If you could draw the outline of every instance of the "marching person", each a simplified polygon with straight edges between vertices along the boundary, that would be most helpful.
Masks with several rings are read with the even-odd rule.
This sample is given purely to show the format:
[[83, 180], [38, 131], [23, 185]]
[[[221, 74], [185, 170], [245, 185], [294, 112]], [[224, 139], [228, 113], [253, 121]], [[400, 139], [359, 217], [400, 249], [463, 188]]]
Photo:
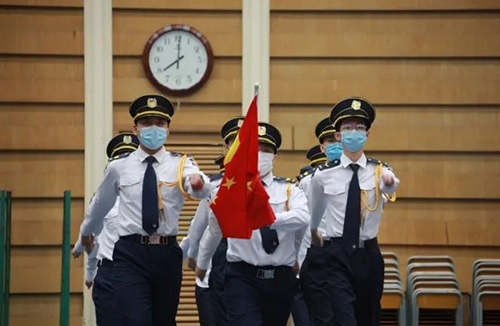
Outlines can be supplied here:
[[117, 310], [120, 324], [129, 326], [155, 326], [174, 325], [178, 306], [182, 276], [182, 251], [176, 240], [179, 214], [184, 204], [185, 197], [205, 198], [211, 193], [211, 186], [207, 177], [201, 172], [193, 159], [188, 156], [165, 150], [164, 145], [170, 130], [170, 123], [175, 110], [169, 100], [160, 95], [148, 95], [137, 98], [130, 106], [130, 113], [134, 121], [133, 132], [139, 137], [140, 147], [127, 157], [115, 160], [108, 164], [103, 180], [96, 193], [92, 204], [88, 210], [81, 228], [83, 246], [91, 246], [91, 235], [119, 197], [120, 203], [118, 210], [118, 229], [119, 239], [115, 245], [113, 256], [113, 285], [115, 290]]
[[[311, 215], [311, 233], [313, 246], [324, 247], [326, 252], [327, 282], [335, 325], [350, 326], [379, 326], [380, 302], [383, 290], [384, 274], [384, 263], [377, 240], [377, 236], [384, 202], [383, 196], [394, 194], [399, 182], [391, 168], [380, 161], [367, 158], [363, 151], [371, 126], [375, 119], [375, 110], [371, 103], [362, 98], [352, 97], [341, 101], [334, 106], [331, 112], [330, 121], [337, 131], [336, 136], [342, 143], [344, 151], [340, 159], [321, 166], [316, 170], [311, 180], [309, 195], [309, 204]], [[323, 218], [325, 219], [326, 237], [318, 228]]]
[[[228, 325], [249, 326], [285, 326], [289, 317], [293, 298], [297, 289], [297, 280], [292, 269], [297, 257], [297, 249], [295, 245], [295, 232], [306, 229], [309, 222], [309, 216], [306, 197], [299, 188], [283, 179], [274, 177], [272, 170], [276, 154], [281, 145], [281, 134], [275, 127], [267, 123], [259, 123], [259, 150], [258, 167], [263, 185], [269, 196], [269, 201], [276, 216], [276, 220], [272, 225], [253, 231], [251, 239], [228, 239], [227, 259], [228, 263], [225, 273], [225, 287], [224, 298], [226, 303], [228, 316]], [[211, 210], [209, 228], [204, 234], [200, 247], [197, 264], [197, 275], [203, 279], [209, 261], [221, 238], [221, 231], [213, 212]]]

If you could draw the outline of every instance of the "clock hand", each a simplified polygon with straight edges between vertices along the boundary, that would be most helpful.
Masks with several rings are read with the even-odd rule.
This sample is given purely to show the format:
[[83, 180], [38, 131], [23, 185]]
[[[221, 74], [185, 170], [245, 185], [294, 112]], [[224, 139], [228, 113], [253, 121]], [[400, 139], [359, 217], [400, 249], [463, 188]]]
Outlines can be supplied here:
[[177, 62], [176, 68], [178, 71], [179, 67], [180, 56], [181, 44], [181, 36], [179, 36], [178, 48], [177, 59], [178, 57]]
[[181, 56], [176, 60], [163, 69], [163, 71], [165, 71], [170, 68], [174, 65], [180, 63], [178, 62], [184, 58], [184, 55], [183, 55]]

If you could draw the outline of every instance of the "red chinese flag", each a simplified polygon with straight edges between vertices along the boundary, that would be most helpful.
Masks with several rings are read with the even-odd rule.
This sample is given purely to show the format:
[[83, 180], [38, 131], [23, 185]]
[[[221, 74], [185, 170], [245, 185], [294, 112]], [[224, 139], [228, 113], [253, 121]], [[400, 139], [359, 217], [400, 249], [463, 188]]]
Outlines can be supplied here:
[[260, 179], [258, 168], [258, 152], [259, 148], [258, 139], [257, 96], [255, 96], [239, 131], [224, 160], [225, 173], [216, 196], [210, 206], [216, 216], [224, 237], [250, 239], [253, 230], [273, 223], [275, 219], [274, 213], [269, 203], [269, 197]]

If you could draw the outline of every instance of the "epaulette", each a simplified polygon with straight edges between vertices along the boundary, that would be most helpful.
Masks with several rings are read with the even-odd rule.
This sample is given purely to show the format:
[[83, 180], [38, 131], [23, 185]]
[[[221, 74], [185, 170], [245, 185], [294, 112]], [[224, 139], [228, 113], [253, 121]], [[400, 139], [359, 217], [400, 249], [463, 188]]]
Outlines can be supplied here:
[[320, 171], [335, 167], [341, 164], [339, 159], [335, 159], [337, 160], [330, 161], [317, 166], [317, 170], [321, 170]]
[[391, 168], [388, 164], [380, 160], [379, 160], [372, 158], [367, 158], [367, 163], [376, 164], [381, 164], [386, 167], [389, 168]]
[[211, 174], [208, 176], [210, 181], [211, 182], [216, 181], [223, 178], [223, 174], [221, 173], [217, 173], [215, 174]]
[[274, 181], [283, 182], [289, 183], [296, 184], [297, 180], [296, 179], [280, 177], [274, 177]]
[[307, 171], [303, 173], [298, 176], [297, 177], [297, 181], [300, 181], [305, 177], [310, 175], [315, 172], [312, 171]]
[[[172, 151], [169, 152], [174, 156], [183, 156], [184, 154], [178, 152]], [[190, 156], [189, 154], [188, 156]]]
[[110, 158], [108, 161], [109, 162], [124, 158], [128, 157], [132, 152], [128, 152], [121, 154]]

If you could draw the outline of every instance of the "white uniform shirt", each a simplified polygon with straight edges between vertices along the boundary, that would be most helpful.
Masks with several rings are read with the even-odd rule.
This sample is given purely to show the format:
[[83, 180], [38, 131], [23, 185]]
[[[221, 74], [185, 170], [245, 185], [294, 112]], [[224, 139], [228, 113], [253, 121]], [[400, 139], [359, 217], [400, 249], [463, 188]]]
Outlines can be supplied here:
[[[348, 193], [349, 185], [353, 175], [353, 170], [348, 166], [353, 162], [343, 153], [339, 161], [330, 162], [330, 167], [316, 170], [311, 180], [309, 195], [309, 206], [311, 214], [311, 229], [317, 229], [324, 215], [326, 225], [326, 238], [342, 237]], [[382, 193], [390, 195], [394, 192], [399, 184], [399, 179], [397, 179], [391, 169], [385, 166], [383, 168], [380, 180], [375, 180], [375, 172], [377, 165], [368, 162], [364, 153], [356, 163], [360, 166], [358, 173], [359, 182], [361, 190], [366, 192], [367, 196], [367, 205], [371, 208], [376, 206], [376, 195], [375, 188], [379, 187], [381, 191], [378, 208], [373, 213], [362, 207], [362, 213], [364, 217], [364, 223], [361, 224], [360, 235], [360, 240], [365, 241], [376, 237], [378, 233], [384, 201]], [[394, 177], [394, 184], [389, 187], [385, 186], [382, 180], [382, 175], [390, 175]]]
[[[142, 196], [143, 180], [147, 165], [146, 159], [149, 155], [140, 148], [128, 156], [109, 163], [105, 172], [104, 178], [95, 195], [94, 202], [87, 212], [80, 231], [84, 235], [90, 235], [96, 228], [99, 223], [114, 205], [117, 198], [120, 197], [120, 203], [118, 211], [118, 231], [119, 237], [134, 234], [148, 235], [142, 228]], [[164, 210], [159, 213], [159, 225], [156, 234], [163, 236], [177, 235], [179, 214], [184, 204], [185, 199], [179, 188], [181, 187], [192, 196], [201, 199], [206, 198], [210, 193], [212, 188], [207, 177], [201, 172], [192, 158], [186, 160], [182, 177], [181, 183], [174, 186], [167, 186], [178, 181], [179, 164], [182, 157], [179, 153], [168, 152], [163, 148], [153, 155], [157, 161], [153, 165], [161, 191], [161, 197]], [[201, 175], [204, 181], [204, 187], [199, 191], [193, 191], [189, 180], [191, 175]]]
[[[251, 239], [236, 239], [232, 238], [228, 239], [228, 243], [227, 258], [228, 262], [240, 262], [242, 261], [255, 266], [265, 266], [269, 265], [276, 266], [293, 266], [297, 258], [297, 248], [295, 244], [296, 236], [296, 232], [305, 229], [309, 223], [310, 217], [307, 207], [307, 200], [305, 195], [299, 187], [295, 186], [291, 186], [291, 193], [288, 198], [287, 191], [289, 184], [283, 180], [274, 178], [271, 172], [262, 179], [266, 190], [270, 197], [269, 201], [277, 218], [270, 228], [277, 230], [279, 245], [274, 253], [268, 254], [264, 251], [260, 231], [254, 229]], [[210, 210], [209, 221], [209, 227], [205, 232], [201, 241], [197, 263], [200, 268], [206, 269], [211, 258], [216, 249], [218, 244], [222, 238], [222, 234], [216, 218], [212, 210]], [[289, 210], [285, 211], [286, 202], [288, 201]]]
[[106, 259], [112, 261], [113, 261], [113, 252], [115, 243], [119, 240], [118, 231], [118, 221], [119, 197], [113, 207], [105, 217], [104, 219], [102, 232], [99, 235], [98, 240], [99, 246], [97, 256], [98, 260]]

